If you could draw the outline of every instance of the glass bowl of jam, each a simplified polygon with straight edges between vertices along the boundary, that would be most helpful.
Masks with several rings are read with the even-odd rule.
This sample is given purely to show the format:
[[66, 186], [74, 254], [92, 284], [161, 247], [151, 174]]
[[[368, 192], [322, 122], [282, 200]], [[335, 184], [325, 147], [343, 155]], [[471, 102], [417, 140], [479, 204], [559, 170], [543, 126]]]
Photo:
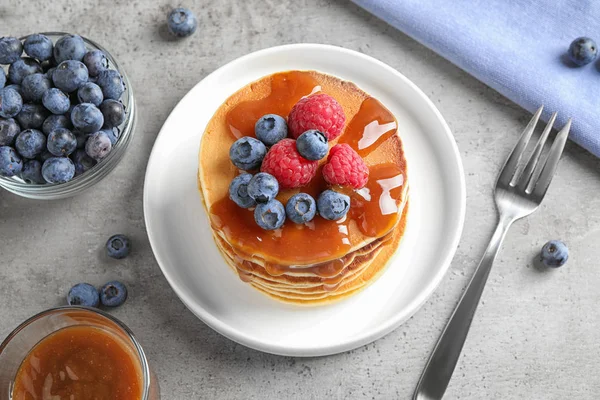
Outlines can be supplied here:
[[99, 310], [76, 306], [70, 306], [51, 309], [38, 314], [18, 326], [0, 345], [0, 400], [55, 399], [136, 400], [159, 400], [160, 395], [157, 381], [150, 368], [144, 351], [132, 332], [119, 320]]
[[[81, 193], [106, 177], [118, 164], [124, 155], [133, 137], [137, 113], [132, 87], [128, 77], [112, 55], [104, 48], [92, 40], [82, 37], [88, 51], [95, 50], [101, 50], [106, 56], [108, 63], [108, 68], [119, 72], [122, 77], [125, 89], [120, 99], [125, 108], [125, 121], [118, 127], [119, 135], [118, 139], [107, 156], [88, 170], [67, 182], [52, 184], [48, 183], [40, 184], [25, 182], [20, 176], [6, 177], [0, 176], [0, 187], [21, 196], [34, 199], [50, 200], [70, 197]], [[42, 32], [55, 43], [62, 37], [69, 34], [61, 32]], [[20, 38], [23, 43], [28, 36]]]

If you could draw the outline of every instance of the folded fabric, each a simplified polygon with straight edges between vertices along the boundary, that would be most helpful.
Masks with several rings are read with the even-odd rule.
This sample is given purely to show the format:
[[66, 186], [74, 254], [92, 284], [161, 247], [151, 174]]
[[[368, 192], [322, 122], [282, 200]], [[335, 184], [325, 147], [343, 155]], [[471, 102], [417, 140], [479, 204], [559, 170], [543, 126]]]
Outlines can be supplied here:
[[359, 5], [449, 60], [524, 108], [534, 112], [542, 103], [545, 107], [543, 117], [547, 120], [553, 111], [559, 112], [556, 127], [561, 127], [570, 116], [573, 120], [570, 138], [596, 156], [600, 155], [600, 59], [584, 67], [575, 67], [565, 56], [571, 41], [580, 36], [590, 37], [600, 44], [600, 0], [522, 0], [518, 1], [496, 0], [352, 0]]

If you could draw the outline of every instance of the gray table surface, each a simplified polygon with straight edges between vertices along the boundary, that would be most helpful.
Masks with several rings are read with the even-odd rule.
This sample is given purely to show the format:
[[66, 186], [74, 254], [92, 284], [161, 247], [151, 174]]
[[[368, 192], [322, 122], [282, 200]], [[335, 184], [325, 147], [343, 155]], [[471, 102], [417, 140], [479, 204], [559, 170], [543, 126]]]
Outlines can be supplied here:
[[[103, 44], [118, 58], [129, 75], [138, 97], [139, 115], [136, 135], [124, 160], [110, 176], [85, 194], [67, 200], [48, 202], [25, 200], [0, 189], [0, 336], [4, 336], [24, 319], [46, 308], [61, 305], [70, 286], [83, 280], [98, 285], [112, 278], [121, 279], [130, 286], [130, 298], [124, 306], [111, 312], [129, 325], [142, 341], [159, 377], [164, 399], [405, 399], [410, 398], [427, 357], [484, 250], [496, 220], [491, 187], [498, 170], [530, 116], [526, 112], [426, 48], [347, 1], [307, 0], [285, 1], [262, 0], [182, 1], [197, 13], [200, 28], [192, 38], [176, 42], [164, 39], [162, 24], [174, 2], [133, 0], [106, 2], [54, 0], [50, 2], [5, 0], [0, 2], [0, 34], [17, 36], [40, 31], [75, 31]], [[274, 356], [250, 350], [219, 335], [193, 316], [171, 290], [154, 259], [145, 232], [142, 205], [143, 179], [147, 160], [157, 134], [173, 107], [190, 88], [217, 67], [249, 52], [276, 45], [300, 42], [328, 43], [354, 49], [382, 60], [406, 75], [432, 99], [451, 127], [463, 157], [467, 186], [467, 213], [463, 236], [455, 258], [439, 289], [415, 316], [391, 334], [373, 344], [336, 356], [306, 359]], [[595, 248], [600, 240], [600, 161], [570, 142], [545, 202], [536, 213], [512, 227], [494, 267], [446, 399], [594, 399], [600, 391], [599, 357], [600, 319], [600, 276]], [[556, 237], [568, 242], [572, 258], [564, 268], [543, 272], [532, 266], [541, 244]], [[110, 234], [124, 232], [134, 239], [133, 255], [120, 263], [102, 257], [102, 245]]]

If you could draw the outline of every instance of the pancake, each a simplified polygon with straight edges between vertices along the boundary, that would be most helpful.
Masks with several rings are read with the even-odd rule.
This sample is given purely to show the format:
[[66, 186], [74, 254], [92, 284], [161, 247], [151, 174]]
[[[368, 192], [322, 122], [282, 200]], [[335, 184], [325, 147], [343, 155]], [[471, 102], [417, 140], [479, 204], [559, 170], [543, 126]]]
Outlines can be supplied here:
[[[387, 236], [385, 242], [364, 253], [356, 256], [344, 272], [342, 278], [336, 285], [330, 285], [320, 282], [319, 284], [307, 286], [299, 285], [296, 280], [292, 283], [284, 281], [274, 282], [258, 273], [252, 272], [242, 279], [265, 292], [292, 299], [316, 299], [330, 296], [332, 293], [339, 294], [345, 291], [351, 291], [367, 283], [363, 280], [357, 281], [370, 266], [380, 252], [393, 244], [397, 237], [401, 236], [404, 229], [406, 213], [402, 220], [392, 233]], [[233, 270], [240, 273], [238, 265], [234, 260], [225, 255], [226, 260]], [[312, 279], [304, 277], [292, 277], [297, 280]], [[290, 276], [284, 275], [285, 278], [290, 279]]]
[[[352, 83], [314, 71], [288, 71], [264, 77], [242, 88], [223, 103], [208, 123], [201, 142], [199, 156], [198, 184], [203, 202], [209, 216], [214, 239], [227, 264], [237, 273], [241, 280], [248, 283], [261, 292], [279, 301], [301, 305], [321, 305], [344, 299], [358, 292], [376, 279], [384, 269], [402, 237], [406, 224], [408, 192], [407, 168], [401, 139], [397, 133], [397, 123], [393, 114], [380, 103]], [[351, 205], [348, 214], [340, 221], [328, 221], [318, 216], [307, 224], [297, 224], [287, 221], [282, 228], [272, 231], [263, 230], [254, 222], [253, 209], [242, 209], [228, 198], [229, 183], [241, 172], [229, 161], [229, 148], [241, 136], [254, 136], [254, 124], [262, 115], [271, 113], [286, 116], [300, 98], [323, 91], [339, 102], [347, 118], [343, 133], [330, 143], [330, 147], [338, 143], [346, 143], [356, 150], [369, 168], [369, 178], [366, 186], [358, 191], [339, 186], [332, 188], [351, 197]], [[308, 185], [302, 188], [281, 190], [277, 197], [284, 205], [292, 195], [300, 192], [308, 193], [316, 199], [319, 193], [330, 187], [323, 179], [321, 170], [326, 158], [321, 161], [316, 175]]]
[[380, 277], [385, 270], [402, 237], [404, 226], [395, 228], [393, 241], [388, 246], [383, 246], [375, 257], [366, 267], [359, 277], [345, 286], [340, 287], [339, 289], [326, 295], [309, 296], [301, 297], [283, 293], [271, 292], [263, 289], [263, 287], [250, 283], [253, 287], [262, 293], [278, 301], [299, 306], [321, 306], [335, 303], [346, 299], [355, 295], [366, 288]]
[[[363, 222], [360, 226], [356, 219], [351, 219], [342, 227], [345, 231], [344, 236], [338, 233], [340, 226], [338, 222], [316, 218], [314, 232], [305, 232], [311, 228], [287, 224], [283, 227], [284, 233], [281, 237], [275, 237], [279, 232], [264, 231], [254, 223], [252, 211], [240, 209], [228, 199], [228, 185], [239, 172], [229, 159], [228, 150], [239, 135], [253, 135], [254, 122], [265, 113], [279, 113], [286, 116], [293, 105], [303, 96], [319, 91], [329, 94], [340, 103], [347, 118], [346, 128], [340, 137], [331, 142], [332, 146], [339, 142], [344, 142], [355, 146], [362, 143], [364, 147], [359, 152], [370, 169], [371, 191], [384, 191], [377, 182], [386, 181], [395, 186], [386, 189], [388, 194], [393, 192], [397, 204], [403, 205], [407, 199], [406, 164], [401, 140], [396, 131], [396, 121], [392, 114], [379, 103], [352, 83], [313, 71], [292, 71], [266, 77], [248, 85], [231, 96], [217, 111], [207, 126], [201, 144], [199, 159], [199, 181], [205, 206], [210, 215], [212, 227], [221, 236], [240, 254], [277, 265], [311, 265], [335, 260], [364, 246], [390, 232], [398, 221], [402, 211], [401, 206], [394, 210], [396, 216], [388, 218], [379, 225], [371, 226]], [[319, 171], [309, 186], [301, 189], [315, 197], [327, 187]], [[300, 190], [284, 190], [277, 198], [285, 204], [288, 198]], [[273, 96], [277, 94], [275, 101], [256, 112], [254, 106]], [[353, 191], [353, 200], [369, 204]], [[281, 85], [285, 90], [286, 98], [279, 93]]]

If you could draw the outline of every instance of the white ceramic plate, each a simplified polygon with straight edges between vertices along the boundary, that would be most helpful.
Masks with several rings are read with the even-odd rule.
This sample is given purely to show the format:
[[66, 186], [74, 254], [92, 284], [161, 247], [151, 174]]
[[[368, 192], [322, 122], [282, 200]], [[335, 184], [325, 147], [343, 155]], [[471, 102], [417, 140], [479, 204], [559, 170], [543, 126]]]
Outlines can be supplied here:
[[[465, 184], [460, 156], [451, 132], [441, 115], [425, 94], [399, 72], [377, 60], [357, 52], [337, 47], [312, 44], [299, 44], [271, 48], [253, 53], [231, 62], [203, 79], [182, 99], [166, 121], [155, 143], [147, 168], [144, 192], [144, 210], [148, 234], [156, 259], [172, 288], [190, 310], [212, 328], [229, 338], [249, 347], [270, 353], [298, 356], [320, 356], [346, 351], [369, 343], [392, 331], [416, 312], [436, 288], [449, 266], [461, 234], [465, 210]], [[239, 279], [225, 263], [212, 239], [208, 219], [197, 188], [197, 154], [205, 126], [222, 102], [241, 87], [268, 74], [292, 69], [320, 71], [353, 82], [380, 101], [393, 112], [399, 123], [398, 131], [405, 145], [410, 186], [410, 208], [405, 236], [384, 274], [364, 291], [349, 299], [330, 306], [307, 308], [282, 304], [263, 295]]]

